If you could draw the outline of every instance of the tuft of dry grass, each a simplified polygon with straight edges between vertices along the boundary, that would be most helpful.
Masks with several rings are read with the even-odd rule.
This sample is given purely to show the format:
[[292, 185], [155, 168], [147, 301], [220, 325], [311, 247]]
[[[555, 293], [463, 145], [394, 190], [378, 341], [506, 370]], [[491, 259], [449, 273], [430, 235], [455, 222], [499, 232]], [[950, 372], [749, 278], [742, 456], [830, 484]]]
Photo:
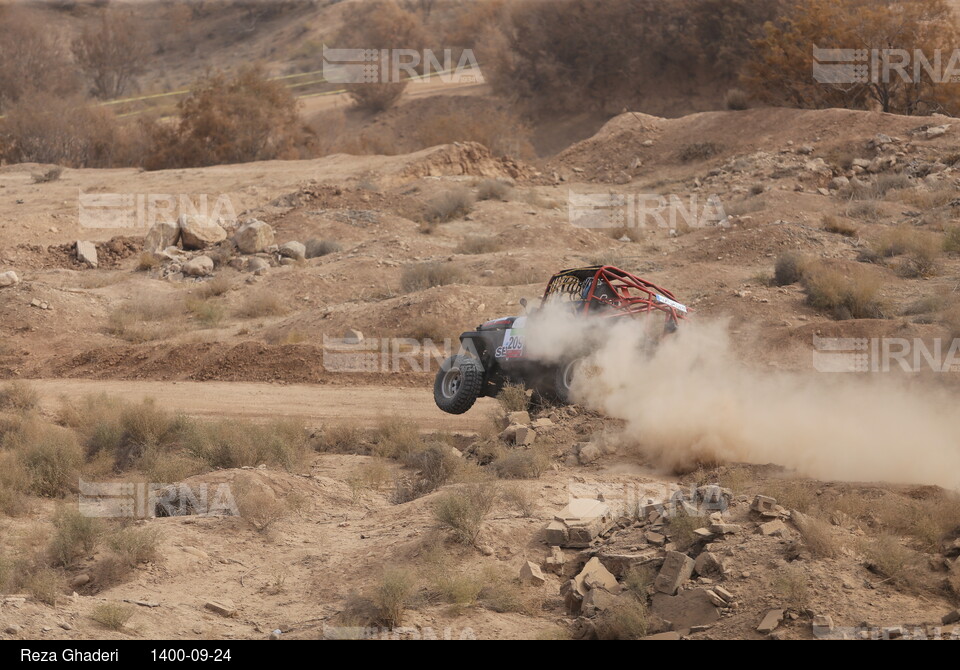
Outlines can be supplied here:
[[915, 573], [919, 566], [920, 556], [901, 544], [900, 538], [890, 534], [883, 533], [876, 537], [864, 541], [861, 548], [869, 567], [900, 587], [917, 586], [918, 578]]
[[494, 469], [498, 477], [504, 479], [521, 479], [538, 478], [549, 468], [550, 462], [548, 454], [542, 449], [532, 448], [508, 451], [492, 462], [490, 466]]
[[5, 384], [0, 390], [0, 410], [4, 410], [16, 412], [24, 412], [37, 409], [40, 403], [40, 394], [31, 386], [25, 382], [17, 380]]
[[130, 526], [117, 531], [107, 538], [107, 544], [113, 552], [130, 566], [134, 567], [141, 563], [153, 562], [159, 557], [160, 529], [155, 527], [142, 527]]
[[837, 216], [830, 214], [824, 214], [822, 221], [823, 227], [826, 232], [837, 234], [848, 237], [853, 237], [857, 235], [858, 229], [855, 225]]
[[883, 312], [879, 299], [880, 280], [877, 275], [861, 267], [853, 267], [846, 273], [835, 266], [822, 262], [806, 266], [803, 273], [803, 284], [807, 294], [807, 302], [815, 308], [833, 313], [834, 318], [842, 320], [852, 318], [882, 318]]
[[365, 452], [363, 431], [357, 425], [347, 422], [343, 422], [325, 425], [315, 441], [315, 447], [317, 451], [331, 453], [340, 453], [353, 454]]
[[636, 640], [646, 636], [648, 628], [648, 619], [646, 606], [638, 600], [627, 598], [619, 598], [612, 606], [603, 611], [596, 621], [597, 637], [602, 640]]
[[833, 558], [839, 555], [841, 550], [841, 545], [829, 524], [811, 516], [803, 514], [795, 514], [792, 519], [799, 531], [804, 543], [814, 556], [821, 558]]
[[91, 615], [92, 619], [106, 628], [115, 631], [120, 631], [124, 629], [134, 615], [134, 611], [133, 607], [119, 603], [103, 603], [95, 607]]
[[502, 494], [503, 501], [514, 509], [522, 518], [532, 518], [536, 515], [539, 499], [536, 493], [521, 485], [520, 484], [505, 487]]
[[463, 280], [463, 273], [460, 267], [451, 263], [432, 262], [405, 265], [401, 274], [401, 287], [404, 292], [409, 293], [428, 289], [434, 287], [458, 283]]
[[777, 575], [774, 580], [774, 588], [784, 600], [787, 605], [792, 609], [800, 611], [807, 609], [811, 599], [808, 575], [804, 569], [795, 565], [786, 565]]
[[504, 385], [500, 392], [497, 394], [496, 398], [504, 412], [525, 411], [529, 408], [529, 399], [526, 393], [526, 387], [522, 384], [515, 384], [509, 383]]
[[47, 423], [37, 416], [30, 413], [12, 430], [3, 435], [2, 447], [14, 454], [28, 476], [28, 489], [37, 496], [58, 497], [74, 491], [79, 475], [79, 470], [83, 460], [83, 451], [73, 431]]
[[776, 260], [774, 271], [774, 282], [779, 286], [783, 286], [793, 284], [801, 280], [803, 276], [803, 271], [807, 262], [799, 253], [790, 251], [782, 254]]
[[477, 186], [477, 200], [495, 200], [504, 201], [508, 200], [513, 188], [508, 182], [498, 179], [483, 179]]
[[374, 451], [377, 455], [389, 458], [404, 459], [423, 450], [423, 441], [416, 423], [399, 417], [387, 417], [380, 421], [372, 433], [371, 437], [374, 447]]
[[423, 220], [430, 224], [446, 223], [465, 216], [473, 210], [474, 198], [468, 187], [458, 185], [440, 193], [429, 199], [422, 213]]
[[392, 568], [384, 571], [379, 581], [374, 588], [371, 600], [375, 608], [378, 623], [390, 628], [398, 627], [403, 623], [404, 611], [410, 603], [416, 588], [415, 576], [410, 570], [403, 568]]
[[49, 548], [50, 559], [53, 564], [59, 566], [69, 566], [77, 559], [92, 553], [100, 541], [104, 532], [104, 527], [101, 519], [83, 515], [78, 509], [64, 506], [57, 510], [53, 521], [55, 530]]
[[499, 497], [500, 489], [491, 483], [480, 482], [461, 485], [456, 489], [447, 492], [437, 499], [434, 505], [434, 516], [442, 528], [449, 530], [457, 541], [467, 544], [476, 545], [485, 519], [492, 511]]
[[456, 249], [456, 253], [460, 254], [475, 255], [493, 253], [501, 249], [501, 243], [496, 237], [487, 235], [469, 235], [463, 239]]
[[724, 107], [729, 110], [736, 111], [746, 110], [749, 106], [749, 102], [747, 94], [742, 89], [736, 88], [732, 88], [727, 90], [724, 97]]
[[679, 550], [684, 551], [688, 548], [695, 542], [696, 538], [694, 531], [709, 524], [709, 520], [704, 517], [699, 516], [689, 515], [682, 509], [676, 511], [674, 514], [666, 519], [665, 530], [667, 535], [677, 546]]
[[288, 308], [282, 297], [272, 291], [264, 289], [251, 292], [244, 297], [235, 314], [238, 318], [249, 319], [283, 315], [288, 312]]

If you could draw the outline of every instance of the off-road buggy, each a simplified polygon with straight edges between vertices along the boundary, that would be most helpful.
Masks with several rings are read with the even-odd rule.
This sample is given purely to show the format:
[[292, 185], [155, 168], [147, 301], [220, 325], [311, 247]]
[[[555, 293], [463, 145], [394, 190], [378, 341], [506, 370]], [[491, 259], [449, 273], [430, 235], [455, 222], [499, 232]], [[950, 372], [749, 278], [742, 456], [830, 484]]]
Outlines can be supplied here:
[[663, 316], [665, 321], [657, 336], [673, 332], [689, 310], [669, 291], [614, 266], [594, 266], [565, 270], [556, 274], [549, 280], [539, 308], [528, 315], [499, 318], [483, 323], [474, 331], [465, 332], [460, 336], [461, 350], [443, 363], [435, 378], [434, 397], [438, 407], [447, 413], [460, 414], [468, 411], [479, 396], [495, 397], [507, 383], [521, 384], [541, 395], [563, 403], [569, 403], [571, 386], [581, 364], [590, 352], [591, 343], [586, 341], [581, 349], [567, 352], [560, 362], [546, 362], [529, 356], [526, 337], [529, 324], [546, 314], [546, 307], [565, 309], [578, 318], [608, 319]]

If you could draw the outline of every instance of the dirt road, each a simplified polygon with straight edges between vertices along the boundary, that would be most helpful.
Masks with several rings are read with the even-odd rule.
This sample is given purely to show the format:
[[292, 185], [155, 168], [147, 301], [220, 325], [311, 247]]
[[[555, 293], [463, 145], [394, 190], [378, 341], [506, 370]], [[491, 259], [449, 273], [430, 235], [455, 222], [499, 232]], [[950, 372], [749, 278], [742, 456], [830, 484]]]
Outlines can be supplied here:
[[433, 404], [432, 389], [404, 389], [379, 386], [358, 386], [279, 385], [262, 383], [207, 382], [172, 382], [63, 379], [30, 380], [30, 384], [40, 392], [44, 409], [55, 410], [61, 398], [74, 399], [87, 395], [104, 393], [134, 401], [150, 396], [163, 406], [197, 417], [242, 417], [254, 420], [263, 420], [280, 417], [299, 417], [311, 425], [331, 421], [352, 421], [362, 425], [373, 425], [382, 417], [397, 416], [413, 420], [423, 429], [469, 431], [478, 430], [495, 401], [483, 398], [468, 414], [456, 416], [443, 413]]

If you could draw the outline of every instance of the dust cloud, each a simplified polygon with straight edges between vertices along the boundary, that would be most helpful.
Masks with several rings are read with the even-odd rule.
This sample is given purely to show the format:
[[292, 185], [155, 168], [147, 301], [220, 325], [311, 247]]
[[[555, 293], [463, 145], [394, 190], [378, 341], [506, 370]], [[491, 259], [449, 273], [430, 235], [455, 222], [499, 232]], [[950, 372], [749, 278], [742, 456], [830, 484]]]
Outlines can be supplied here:
[[677, 331], [651, 346], [656, 336], [644, 331], [643, 321], [662, 327], [663, 319], [575, 319], [565, 311], [546, 309], [529, 320], [527, 342], [529, 355], [551, 362], [592, 351], [573, 384], [574, 400], [625, 421], [624, 444], [655, 464], [675, 470], [689, 470], [697, 464], [740, 462], [759, 464], [774, 463], [795, 470], [799, 475], [823, 479], [929, 484], [960, 490], [960, 413], [956, 412], [957, 399], [937, 388], [906, 388], [902, 381], [883, 374], [791, 373], [760, 370], [735, 356], [724, 321], [686, 320]]

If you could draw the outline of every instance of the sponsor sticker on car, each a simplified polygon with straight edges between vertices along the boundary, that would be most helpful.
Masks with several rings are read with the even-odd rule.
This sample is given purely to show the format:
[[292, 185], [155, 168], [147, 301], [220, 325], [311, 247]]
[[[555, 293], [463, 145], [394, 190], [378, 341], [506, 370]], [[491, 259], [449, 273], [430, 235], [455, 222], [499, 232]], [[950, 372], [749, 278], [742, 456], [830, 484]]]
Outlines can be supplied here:
[[526, 317], [519, 317], [514, 322], [511, 328], [505, 330], [502, 345], [497, 348], [495, 352], [495, 357], [506, 359], [521, 358], [524, 353]]
[[656, 301], [670, 306], [676, 310], [685, 313], [688, 311], [686, 306], [676, 301], [670, 299], [656, 293], [655, 297]]

